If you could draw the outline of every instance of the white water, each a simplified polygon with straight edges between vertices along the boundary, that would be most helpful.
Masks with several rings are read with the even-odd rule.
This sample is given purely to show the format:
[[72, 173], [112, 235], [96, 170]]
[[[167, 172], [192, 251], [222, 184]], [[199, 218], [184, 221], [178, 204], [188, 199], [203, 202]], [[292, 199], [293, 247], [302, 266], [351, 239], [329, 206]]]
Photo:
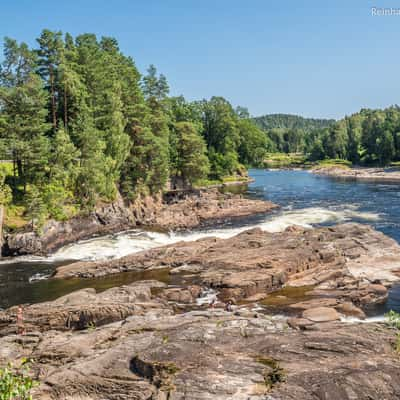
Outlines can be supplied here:
[[380, 218], [379, 214], [359, 212], [356, 205], [348, 204], [339, 208], [331, 209], [320, 207], [314, 207], [292, 210], [284, 210], [277, 214], [267, 215], [264, 220], [257, 224], [238, 227], [222, 227], [217, 229], [201, 230], [184, 233], [173, 233], [167, 234], [163, 233], [139, 231], [128, 231], [115, 235], [104, 236], [78, 242], [64, 247], [48, 257], [15, 257], [12, 262], [50, 262], [68, 260], [96, 260], [118, 258], [130, 254], [159, 246], [175, 243], [179, 241], [190, 241], [199, 239], [209, 236], [214, 236], [220, 238], [228, 238], [248, 229], [258, 227], [269, 232], [279, 232], [285, 230], [288, 226], [297, 225], [307, 228], [311, 228], [315, 225], [327, 223], [339, 223], [349, 221], [354, 218], [366, 221], [376, 221]]
[[368, 317], [364, 319], [360, 319], [355, 317], [346, 316], [342, 316], [341, 319], [342, 322], [353, 323], [371, 323], [376, 322], [374, 323], [379, 323], [387, 321], [387, 320], [384, 315], [378, 315], [380, 316]]
[[196, 304], [200, 306], [204, 305], [208, 305], [212, 303], [214, 302], [212, 301], [217, 301], [217, 298], [218, 292], [213, 289], [209, 288], [207, 290], [206, 288], [200, 297], [196, 299]]
[[33, 283], [34, 282], [48, 279], [50, 276], [50, 274], [37, 273], [33, 275], [29, 278], [29, 283]]

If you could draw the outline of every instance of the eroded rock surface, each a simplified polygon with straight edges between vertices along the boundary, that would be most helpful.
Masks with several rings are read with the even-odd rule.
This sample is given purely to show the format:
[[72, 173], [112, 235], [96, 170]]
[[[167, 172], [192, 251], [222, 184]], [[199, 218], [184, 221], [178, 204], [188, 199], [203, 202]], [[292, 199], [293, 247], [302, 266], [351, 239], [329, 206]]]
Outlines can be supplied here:
[[[285, 232], [272, 234], [257, 229], [249, 230], [229, 239], [206, 238], [193, 242], [183, 242], [146, 251], [117, 260], [98, 263], [78, 263], [58, 268], [58, 277], [96, 277], [129, 270], [143, 271], [167, 267], [176, 280], [172, 287], [153, 280], [142, 281], [97, 293], [92, 289], [83, 289], [49, 302], [25, 306], [24, 311], [24, 335], [17, 335], [16, 307], [0, 312], [0, 365], [27, 357], [33, 360], [32, 372], [40, 382], [32, 397], [44, 400], [298, 400], [400, 400], [400, 359], [396, 347], [397, 331], [383, 324], [341, 322], [342, 315], [353, 315], [364, 318], [369, 305], [386, 300], [388, 284], [399, 276], [400, 247], [393, 240], [367, 226], [356, 224], [343, 225], [307, 230], [293, 226]], [[286, 307], [296, 313], [294, 318], [267, 315], [265, 309], [255, 308], [253, 302], [262, 301], [284, 285], [298, 286], [300, 293], [305, 286], [304, 296]], [[194, 304], [210, 288], [217, 291], [221, 300], [231, 299], [238, 304], [230, 312], [202, 305], [196, 312], [174, 306]], [[275, 296], [275, 300], [286, 302], [289, 291]]]
[[380, 324], [346, 324], [338, 322], [319, 323], [314, 330], [300, 331], [289, 328], [284, 319], [259, 315], [255, 318], [238, 316], [221, 311], [208, 310], [177, 315], [162, 315], [149, 311], [144, 315], [130, 316], [122, 321], [86, 331], [59, 331], [31, 332], [22, 346], [20, 337], [10, 335], [0, 338], [0, 362], [25, 356], [35, 359], [34, 371], [41, 383], [33, 397], [45, 400], [98, 399], [183, 400], [315, 400], [400, 399], [400, 368], [398, 354], [393, 350], [394, 332]]
[[[109, 289], [100, 293], [96, 293], [95, 289], [89, 288], [76, 291], [52, 301], [30, 305], [24, 308], [23, 314], [25, 328], [30, 331], [64, 330], [93, 328], [124, 319], [132, 315], [139, 315], [151, 310], [161, 310], [165, 314], [171, 313], [171, 308], [161, 299], [153, 296], [151, 290], [165, 286], [162, 282], [154, 281], [141, 281], [128, 285]], [[0, 335], [15, 333], [17, 329], [16, 321], [17, 307], [15, 306], [2, 313], [0, 320]]]
[[245, 300], [253, 301], [261, 299], [284, 285], [297, 286], [311, 286], [310, 295], [320, 297], [330, 297], [336, 299], [335, 309], [341, 304], [348, 304], [341, 309], [361, 314], [360, 308], [368, 308], [371, 304], [384, 303], [387, 298], [387, 286], [400, 278], [396, 274], [400, 269], [400, 246], [393, 240], [368, 226], [352, 223], [330, 227], [311, 229], [292, 227], [281, 233], [270, 233], [257, 229], [249, 230], [226, 240], [210, 237], [192, 242], [182, 242], [157, 248], [127, 256], [117, 260], [100, 262], [80, 262], [58, 268], [55, 277], [60, 278], [78, 277], [83, 278], [99, 277], [109, 274], [132, 270], [145, 270], [162, 267], [170, 268], [174, 271], [196, 277], [197, 282], [201, 285], [218, 289], [222, 299]]

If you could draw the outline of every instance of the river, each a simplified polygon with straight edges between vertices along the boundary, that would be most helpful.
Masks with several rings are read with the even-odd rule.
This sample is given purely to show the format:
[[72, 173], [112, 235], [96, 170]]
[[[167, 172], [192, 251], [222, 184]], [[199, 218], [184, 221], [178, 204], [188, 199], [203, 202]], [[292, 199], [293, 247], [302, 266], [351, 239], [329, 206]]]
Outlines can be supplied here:
[[[252, 218], [210, 229], [197, 230], [189, 232], [164, 234], [134, 230], [113, 235], [99, 237], [66, 246], [48, 257], [20, 257], [0, 262], [0, 307], [8, 307], [12, 305], [50, 300], [82, 287], [94, 287], [100, 290], [142, 279], [156, 278], [168, 283], [170, 278], [167, 273], [153, 273], [145, 276], [135, 273], [125, 273], [103, 278], [88, 280], [57, 280], [47, 279], [57, 266], [78, 260], [94, 260], [115, 258], [146, 249], [183, 240], [192, 240], [212, 235], [224, 238], [232, 236], [246, 229], [256, 226], [271, 232], [280, 231], [293, 224], [309, 227], [352, 221], [369, 224], [400, 242], [400, 185], [393, 184], [346, 181], [316, 176], [306, 171], [278, 171], [250, 170], [250, 175], [256, 180], [246, 188], [246, 196], [268, 200], [281, 205], [281, 209], [265, 216]], [[400, 311], [400, 286], [394, 286], [390, 291], [389, 300], [379, 312], [384, 312], [390, 309]]]

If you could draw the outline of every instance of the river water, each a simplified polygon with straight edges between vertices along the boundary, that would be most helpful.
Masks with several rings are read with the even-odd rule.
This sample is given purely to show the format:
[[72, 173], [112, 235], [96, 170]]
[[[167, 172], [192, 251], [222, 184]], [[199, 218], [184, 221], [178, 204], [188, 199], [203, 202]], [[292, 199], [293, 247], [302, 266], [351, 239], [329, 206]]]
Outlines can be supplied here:
[[[306, 171], [278, 171], [250, 170], [250, 175], [256, 180], [244, 190], [249, 197], [269, 200], [282, 206], [280, 210], [262, 217], [255, 217], [211, 229], [197, 230], [189, 232], [164, 234], [136, 230], [91, 239], [66, 246], [48, 257], [21, 257], [0, 262], [0, 308], [22, 303], [30, 303], [54, 299], [79, 288], [92, 287], [102, 290], [110, 287], [129, 283], [139, 279], [153, 278], [168, 282], [170, 278], [167, 272], [153, 273], [141, 276], [136, 273], [125, 273], [103, 278], [88, 280], [57, 280], [47, 279], [57, 266], [76, 260], [94, 260], [115, 258], [146, 249], [183, 240], [193, 240], [210, 235], [227, 238], [251, 227], [258, 227], [271, 232], [280, 231], [293, 224], [309, 227], [352, 221], [369, 224], [400, 242], [400, 185], [384, 183], [344, 181], [316, 176]], [[382, 312], [392, 308], [400, 312], [400, 286], [396, 286], [391, 289], [389, 299]]]

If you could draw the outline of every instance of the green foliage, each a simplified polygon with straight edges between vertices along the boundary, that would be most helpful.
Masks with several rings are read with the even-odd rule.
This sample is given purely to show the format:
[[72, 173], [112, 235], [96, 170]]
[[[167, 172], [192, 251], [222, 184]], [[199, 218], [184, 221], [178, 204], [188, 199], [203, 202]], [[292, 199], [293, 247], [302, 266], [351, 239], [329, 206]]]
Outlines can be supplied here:
[[324, 147], [321, 140], [319, 138], [317, 139], [316, 139], [312, 146], [310, 151], [309, 160], [312, 161], [322, 160], [324, 159], [326, 155]]
[[12, 192], [10, 187], [5, 182], [5, 180], [7, 172], [7, 168], [1, 164], [0, 165], [0, 206], [3, 205], [7, 205], [11, 203], [12, 199]]
[[400, 107], [393, 106], [383, 110], [375, 110], [363, 109], [359, 112], [336, 122], [332, 120], [310, 120], [292, 116], [286, 119], [284, 115], [274, 115], [256, 118], [255, 122], [264, 129], [272, 144], [273, 152], [301, 152], [308, 155], [309, 161], [316, 161], [328, 158], [348, 160], [356, 164], [376, 164], [384, 166], [400, 160]]
[[268, 168], [292, 168], [305, 166], [304, 165], [306, 161], [306, 157], [302, 154], [298, 154], [288, 153], [290, 154], [282, 153], [266, 153], [264, 161], [264, 166]]
[[0, 369], [0, 400], [32, 400], [31, 390], [39, 383], [31, 378], [28, 361], [23, 358], [21, 367], [17, 368], [10, 363], [5, 367]]
[[325, 160], [320, 160], [314, 165], [321, 166], [333, 166], [341, 168], [348, 168], [352, 165], [351, 161], [340, 159], [323, 159]]
[[30, 218], [32, 227], [37, 231], [40, 231], [48, 215], [47, 205], [45, 204], [43, 195], [36, 186], [32, 185], [29, 189], [26, 196], [27, 210], [27, 216]]
[[241, 176], [245, 165], [261, 165], [266, 151], [274, 146], [266, 134], [254, 125], [247, 110], [241, 106], [235, 109], [223, 97], [213, 97], [209, 100], [187, 102], [182, 96], [168, 98], [169, 86], [166, 78], [151, 65], [143, 79], [132, 60], [121, 52], [115, 39], [108, 37], [97, 38], [94, 34], [71, 35], [45, 29], [38, 38], [36, 48], [31, 49], [25, 44], [6, 37], [4, 45], [4, 59], [0, 68], [0, 160], [10, 160], [7, 171], [0, 175], [0, 202], [11, 203], [10, 226], [17, 227], [28, 218], [36, 230], [40, 230], [48, 218], [64, 220], [77, 213], [90, 213], [99, 202], [113, 201], [120, 191], [127, 199], [135, 199], [139, 193], [154, 194], [164, 190], [168, 181], [181, 180], [185, 186], [213, 180], [221, 181], [227, 176]]
[[271, 389], [276, 385], [285, 381], [286, 379], [285, 372], [283, 368], [279, 364], [277, 360], [271, 358], [263, 357], [259, 357], [255, 360], [259, 363], [267, 367], [264, 371], [264, 382], [267, 387]]
[[182, 179], [184, 183], [188, 182], [190, 185], [199, 180], [206, 178], [209, 172], [209, 161], [206, 152], [206, 145], [201, 135], [196, 131], [196, 127], [193, 123], [187, 122], [178, 122], [174, 125], [177, 141], [176, 147], [177, 151], [176, 172]]
[[[398, 331], [400, 331], [400, 314], [392, 310], [385, 314], [386, 322], [388, 325], [394, 328]], [[396, 352], [400, 354], [400, 332], [397, 332], [395, 341], [394, 346]]]
[[[265, 134], [249, 119], [240, 119], [237, 124], [238, 127], [240, 140], [238, 148], [239, 161], [243, 164], [257, 167], [262, 166], [267, 150], [270, 146], [269, 140]], [[240, 113], [246, 115], [242, 110]]]
[[331, 119], [323, 119], [305, 118], [300, 116], [287, 114], [271, 114], [254, 118], [255, 123], [263, 130], [268, 130], [276, 128], [289, 130], [292, 129], [297, 130], [302, 130], [308, 132], [315, 130], [319, 130], [327, 127], [334, 123], [335, 121]]
[[385, 314], [386, 323], [390, 326], [400, 330], [400, 314], [392, 310], [389, 311], [389, 312]]

